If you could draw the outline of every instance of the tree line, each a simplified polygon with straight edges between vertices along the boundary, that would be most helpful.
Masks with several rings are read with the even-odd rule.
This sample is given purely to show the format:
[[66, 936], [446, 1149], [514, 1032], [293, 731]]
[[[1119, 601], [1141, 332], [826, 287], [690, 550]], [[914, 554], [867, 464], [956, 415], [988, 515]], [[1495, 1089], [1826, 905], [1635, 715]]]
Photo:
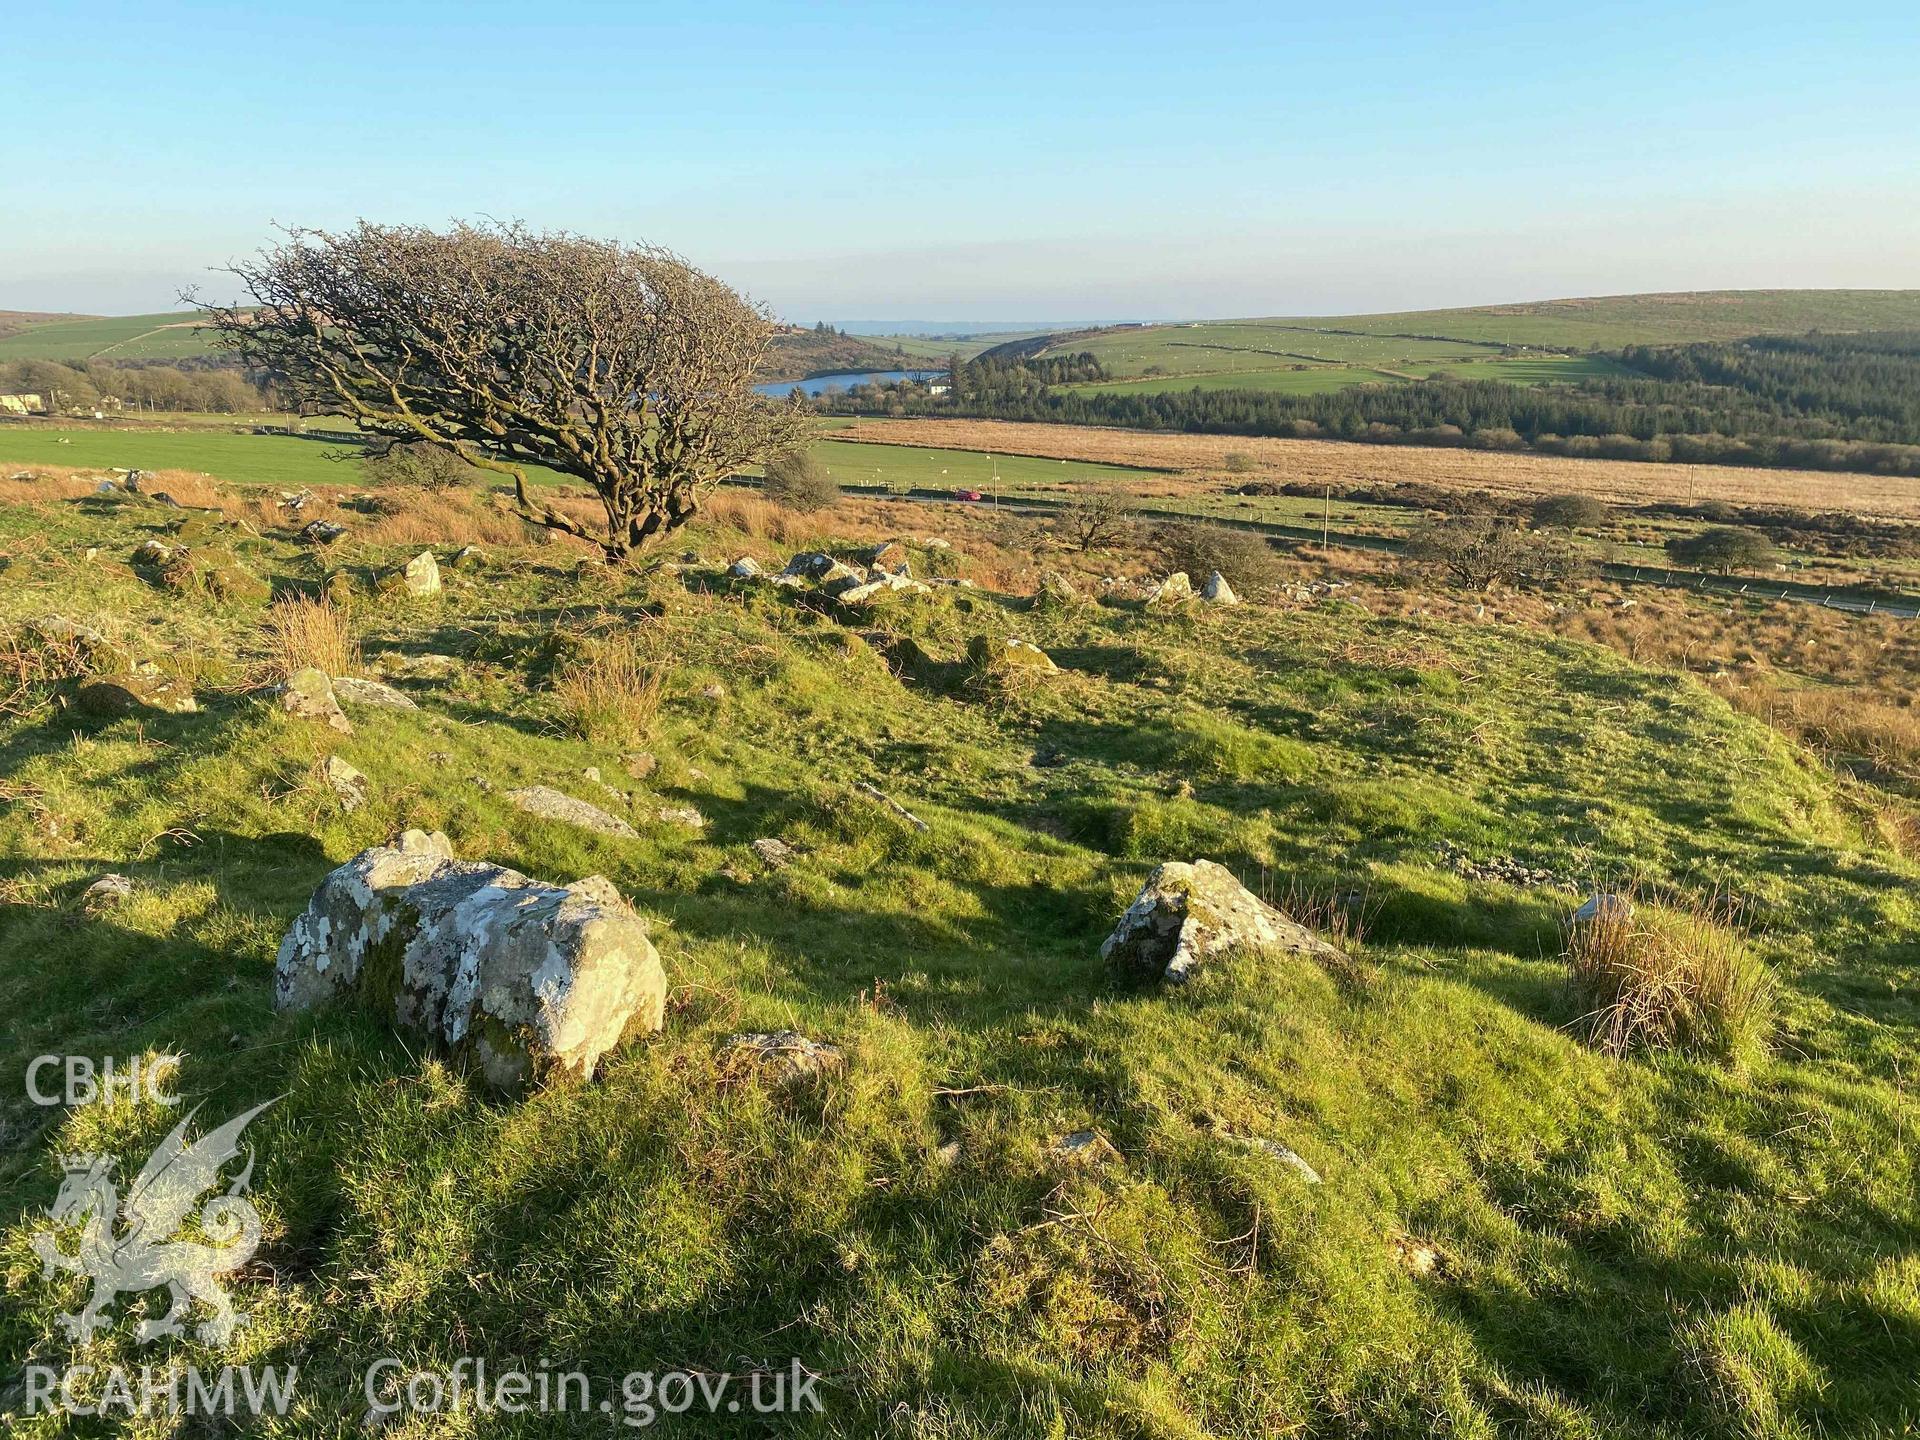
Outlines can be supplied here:
[[39, 359], [0, 362], [0, 394], [37, 395], [50, 414], [83, 414], [137, 411], [240, 413], [270, 409], [270, 396], [238, 369], [202, 365], [189, 368], [157, 364], [87, 362], [79, 366]]
[[1155, 394], [1097, 394], [1065, 387], [1105, 374], [1091, 355], [995, 362], [984, 357], [953, 368], [963, 381], [941, 396], [924, 387], [868, 387], [835, 397], [828, 407], [861, 413], [942, 414], [1164, 430], [1539, 451], [1581, 457], [1854, 470], [1920, 475], [1920, 332], [1764, 338], [1727, 343], [1627, 347], [1611, 356], [1634, 374], [1531, 387], [1486, 380], [1439, 378], [1403, 384], [1360, 385], [1312, 396], [1199, 388]]

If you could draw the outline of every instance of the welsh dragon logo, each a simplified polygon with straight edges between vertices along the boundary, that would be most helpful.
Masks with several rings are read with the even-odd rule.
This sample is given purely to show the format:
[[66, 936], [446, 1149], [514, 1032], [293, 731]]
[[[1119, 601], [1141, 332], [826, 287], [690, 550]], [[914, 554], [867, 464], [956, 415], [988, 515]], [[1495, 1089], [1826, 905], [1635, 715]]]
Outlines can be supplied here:
[[252, 1257], [261, 1239], [261, 1223], [255, 1207], [244, 1197], [255, 1163], [250, 1150], [244, 1169], [223, 1192], [199, 1205], [199, 1229], [205, 1240], [180, 1238], [178, 1232], [202, 1195], [220, 1182], [222, 1168], [240, 1153], [240, 1136], [246, 1125], [273, 1102], [268, 1100], [189, 1144], [185, 1134], [199, 1107], [187, 1115], [152, 1153], [122, 1200], [112, 1177], [113, 1157], [88, 1155], [64, 1157], [65, 1178], [48, 1214], [57, 1225], [82, 1227], [76, 1253], [60, 1250], [58, 1232], [46, 1228], [31, 1240], [49, 1280], [57, 1269], [85, 1275], [94, 1281], [91, 1294], [80, 1312], [60, 1317], [68, 1336], [84, 1343], [111, 1322], [106, 1309], [120, 1293], [136, 1294], [166, 1285], [172, 1299], [166, 1315], [137, 1326], [137, 1343], [183, 1334], [182, 1318], [195, 1300], [213, 1309], [213, 1316], [194, 1328], [199, 1340], [224, 1345], [247, 1317], [234, 1309], [216, 1276], [238, 1269]]

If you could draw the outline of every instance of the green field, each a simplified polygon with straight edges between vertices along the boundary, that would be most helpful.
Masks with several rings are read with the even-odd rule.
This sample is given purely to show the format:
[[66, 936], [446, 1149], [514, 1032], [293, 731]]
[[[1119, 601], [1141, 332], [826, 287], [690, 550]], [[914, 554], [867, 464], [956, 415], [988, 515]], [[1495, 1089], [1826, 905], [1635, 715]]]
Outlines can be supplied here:
[[25, 426], [0, 426], [0, 469], [22, 464], [40, 464], [102, 469], [183, 470], [202, 473], [226, 482], [268, 484], [285, 488], [361, 483], [361, 466], [352, 447], [286, 436], [267, 436], [209, 430], [169, 432], [145, 430], [72, 429], [59, 431]]
[[205, 355], [214, 350], [203, 329], [185, 324], [194, 312], [178, 311], [126, 317], [83, 317], [32, 325], [0, 339], [0, 360], [39, 359], [73, 362], [91, 359], [134, 360], [163, 360]]
[[1579, 380], [1630, 377], [1636, 373], [1617, 362], [1601, 356], [1573, 356], [1544, 355], [1525, 357], [1504, 357], [1460, 363], [1408, 367], [1426, 378], [1441, 376], [1466, 380], [1494, 380], [1523, 385], [1571, 383]]
[[978, 335], [959, 339], [936, 339], [912, 336], [874, 335], [855, 336], [887, 350], [899, 349], [914, 361], [944, 362], [957, 352], [963, 359], [970, 358], [988, 348], [1046, 332], [1009, 332]]

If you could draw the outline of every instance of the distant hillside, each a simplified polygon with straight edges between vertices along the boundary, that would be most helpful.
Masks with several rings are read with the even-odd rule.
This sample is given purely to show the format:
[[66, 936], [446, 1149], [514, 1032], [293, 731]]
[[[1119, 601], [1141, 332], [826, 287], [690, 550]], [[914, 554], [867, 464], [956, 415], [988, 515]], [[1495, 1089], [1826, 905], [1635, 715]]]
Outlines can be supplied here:
[[39, 359], [72, 362], [90, 360], [174, 360], [211, 354], [214, 348], [197, 322], [196, 311], [178, 311], [123, 317], [42, 316], [10, 333], [0, 326], [0, 360]]
[[1920, 291], [1781, 290], [1696, 292], [1553, 300], [1474, 308], [1361, 315], [1283, 317], [1116, 327], [1055, 335], [1044, 343], [1024, 342], [1018, 350], [1039, 355], [1086, 351], [1095, 355], [1115, 379], [1193, 376], [1206, 388], [1274, 388], [1281, 374], [1309, 367], [1338, 367], [1328, 382], [1360, 383], [1421, 377], [1442, 370], [1534, 353], [1616, 350], [1629, 345], [1734, 340], [1764, 334], [1804, 334], [1811, 331], [1889, 331], [1920, 327]]
[[0, 311], [0, 339], [38, 325], [81, 318], [69, 315], [32, 312]]
[[[120, 317], [93, 317], [0, 312], [0, 360], [42, 359], [59, 361], [174, 360], [213, 354], [217, 350], [192, 311], [182, 311]], [[775, 338], [773, 354], [761, 377], [766, 380], [797, 379], [828, 371], [892, 370], [901, 362], [892, 346], [850, 336], [797, 329], [783, 329]]]
[[794, 380], [816, 375], [839, 372], [883, 371], [903, 367], [903, 359], [891, 345], [858, 337], [795, 327], [782, 329], [775, 337], [768, 363], [761, 368], [762, 381]]

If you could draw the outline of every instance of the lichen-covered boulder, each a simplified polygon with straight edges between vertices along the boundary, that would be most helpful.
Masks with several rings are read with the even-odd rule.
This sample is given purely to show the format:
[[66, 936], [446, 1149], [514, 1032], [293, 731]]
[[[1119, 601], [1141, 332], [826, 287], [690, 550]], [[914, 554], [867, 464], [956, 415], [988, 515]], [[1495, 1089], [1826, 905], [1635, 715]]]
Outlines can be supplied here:
[[1176, 571], [1165, 578], [1147, 598], [1145, 603], [1150, 607], [1171, 607], [1185, 604], [1195, 598], [1191, 582], [1186, 572]]
[[291, 675], [280, 690], [278, 706], [287, 714], [320, 722], [342, 734], [352, 734], [352, 726], [339, 705], [329, 677], [322, 670], [307, 666]]
[[995, 640], [985, 636], [975, 636], [969, 645], [969, 659], [978, 668], [1043, 674], [1057, 672], [1058, 666], [1041, 648], [1027, 641], [1009, 636]]
[[664, 1022], [664, 970], [640, 918], [601, 876], [564, 887], [543, 883], [504, 867], [456, 859], [445, 835], [408, 831], [391, 844], [366, 850], [327, 876], [282, 941], [276, 962], [275, 999], [278, 1009], [300, 1011], [352, 993], [373, 1006], [399, 1028], [425, 1034], [454, 1056], [471, 1062], [490, 1085], [510, 1091], [547, 1077], [591, 1077], [603, 1056], [627, 1036], [658, 1031]]
[[423, 551], [407, 562], [402, 573], [402, 579], [406, 590], [409, 594], [419, 597], [435, 594], [441, 590], [441, 581], [438, 565], [430, 551]]
[[371, 783], [366, 775], [338, 756], [329, 755], [322, 763], [322, 776], [339, 801], [344, 812], [350, 813], [364, 805], [369, 798]]
[[344, 703], [379, 709], [414, 710], [418, 708], [417, 703], [407, 694], [384, 682], [351, 676], [333, 676], [332, 687], [337, 699]]
[[1183, 982], [1200, 963], [1230, 951], [1289, 952], [1337, 961], [1345, 959], [1341, 951], [1253, 895], [1226, 867], [1202, 858], [1193, 862], [1165, 862], [1156, 868], [1101, 948], [1102, 958], [1135, 978]]
[[1037, 590], [1032, 601], [1033, 608], [1070, 608], [1081, 604], [1082, 597], [1067, 576], [1058, 570], [1046, 570], [1040, 576]]

